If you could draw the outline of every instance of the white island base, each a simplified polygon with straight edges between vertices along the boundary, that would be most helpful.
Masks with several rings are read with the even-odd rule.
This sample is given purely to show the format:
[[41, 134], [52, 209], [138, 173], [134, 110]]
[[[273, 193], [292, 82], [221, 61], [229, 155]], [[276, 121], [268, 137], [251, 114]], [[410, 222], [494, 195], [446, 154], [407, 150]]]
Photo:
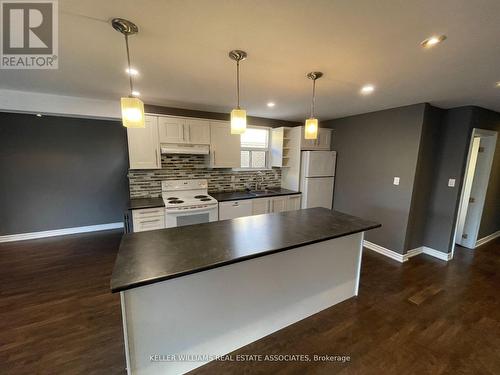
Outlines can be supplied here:
[[220, 267], [120, 292], [121, 298], [128, 374], [144, 375], [185, 373], [206, 363], [209, 359], [191, 362], [173, 360], [177, 355], [207, 356], [224, 355], [274, 332], [356, 295], [358, 290], [363, 240], [363, 233], [356, 233]]

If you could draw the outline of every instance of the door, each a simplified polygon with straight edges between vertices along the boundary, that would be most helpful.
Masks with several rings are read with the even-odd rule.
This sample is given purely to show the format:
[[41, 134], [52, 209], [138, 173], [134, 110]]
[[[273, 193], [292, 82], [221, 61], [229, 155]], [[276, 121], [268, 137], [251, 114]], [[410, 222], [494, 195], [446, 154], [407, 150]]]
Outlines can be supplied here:
[[323, 128], [319, 128], [318, 131], [317, 148], [323, 150], [330, 150], [331, 148], [331, 140], [332, 130], [330, 129]]
[[270, 199], [268, 198], [255, 198], [257, 199], [252, 199], [252, 214], [255, 215], [264, 214], [269, 213], [270, 209]]
[[302, 208], [324, 207], [332, 210], [333, 191], [334, 183], [334, 177], [316, 177], [314, 178], [306, 178], [301, 188], [302, 192]]
[[288, 201], [288, 196], [279, 196], [281, 197], [276, 197], [272, 199], [272, 212], [275, 213], [287, 211]]
[[211, 168], [239, 168], [241, 165], [240, 140], [240, 135], [232, 135], [230, 132], [230, 126], [229, 122], [210, 122], [210, 152]]
[[290, 211], [296, 210], [300, 209], [301, 205], [301, 195], [299, 194], [295, 195], [292, 195], [288, 196], [287, 206], [287, 210]]
[[219, 220], [224, 220], [231, 219], [248, 216], [252, 216], [252, 200], [247, 200], [238, 201], [220, 202], [219, 205]]
[[[479, 129], [474, 129], [472, 137], [469, 160], [467, 167], [457, 227], [456, 242], [468, 248], [474, 249], [476, 247], [483, 210], [496, 146], [497, 134], [496, 132]], [[470, 189], [470, 194], [467, 190]]]
[[192, 144], [210, 144], [210, 124], [208, 121], [193, 119], [186, 119], [185, 125], [188, 129], [186, 130], [188, 138], [188, 142]]
[[303, 172], [302, 176], [307, 177], [324, 177], [335, 176], [336, 151], [303, 151], [302, 154], [302, 162]]
[[172, 117], [159, 117], [159, 135], [160, 143], [186, 143], [187, 141], [185, 131], [185, 119]]
[[145, 128], [127, 128], [127, 133], [130, 169], [161, 169], [161, 159], [158, 135], [158, 117], [154, 116], [145, 116]]

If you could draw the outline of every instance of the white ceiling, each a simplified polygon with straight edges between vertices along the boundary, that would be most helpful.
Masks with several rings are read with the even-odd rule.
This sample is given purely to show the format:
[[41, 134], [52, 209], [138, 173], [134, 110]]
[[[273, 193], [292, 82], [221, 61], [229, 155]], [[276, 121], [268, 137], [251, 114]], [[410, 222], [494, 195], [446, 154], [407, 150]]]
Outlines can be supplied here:
[[[229, 111], [235, 102], [235, 65], [227, 56], [229, 50], [237, 48], [247, 50], [249, 57], [241, 65], [242, 105], [250, 115], [300, 121], [305, 118], [309, 109], [311, 82], [304, 77], [308, 71], [319, 70], [326, 74], [317, 83], [317, 118], [328, 119], [426, 101], [443, 108], [473, 104], [500, 111], [500, 89], [494, 86], [500, 79], [500, 0], [494, 0], [355, 0], [176, 0], [172, 1], [134, 0], [60, 0], [60, 58], [58, 71], [0, 71], [0, 88], [116, 100], [129, 92], [125, 72], [125, 50], [123, 38], [107, 23], [111, 17], [129, 18], [139, 26], [141, 33], [131, 38], [132, 63], [140, 72], [136, 85], [146, 103], [214, 111]], [[446, 34], [449, 38], [435, 49], [423, 50], [418, 44], [431, 34]], [[376, 90], [372, 96], [360, 96], [359, 89], [365, 83], [375, 84]], [[273, 109], [267, 108], [266, 103], [271, 100], [277, 103]]]

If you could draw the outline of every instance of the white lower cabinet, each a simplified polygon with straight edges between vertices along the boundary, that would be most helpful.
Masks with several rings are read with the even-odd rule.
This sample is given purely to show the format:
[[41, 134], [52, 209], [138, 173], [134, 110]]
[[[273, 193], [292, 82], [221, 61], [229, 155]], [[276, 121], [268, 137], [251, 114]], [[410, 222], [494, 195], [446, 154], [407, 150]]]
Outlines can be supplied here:
[[295, 194], [297, 195], [292, 195], [288, 196], [287, 206], [287, 210], [290, 211], [297, 210], [301, 208], [301, 194]]
[[287, 211], [287, 208], [288, 196], [279, 196], [277, 197], [273, 197], [271, 203], [271, 208], [273, 213], [275, 213]]
[[135, 232], [140, 232], [165, 228], [165, 211], [163, 207], [159, 208], [143, 209], [132, 210], [133, 230]]
[[269, 213], [270, 211], [271, 199], [269, 198], [255, 198], [257, 199], [252, 199], [252, 215], [256, 215]]
[[219, 220], [224, 220], [247, 216], [252, 216], [252, 199], [245, 200], [237, 201], [219, 202]]

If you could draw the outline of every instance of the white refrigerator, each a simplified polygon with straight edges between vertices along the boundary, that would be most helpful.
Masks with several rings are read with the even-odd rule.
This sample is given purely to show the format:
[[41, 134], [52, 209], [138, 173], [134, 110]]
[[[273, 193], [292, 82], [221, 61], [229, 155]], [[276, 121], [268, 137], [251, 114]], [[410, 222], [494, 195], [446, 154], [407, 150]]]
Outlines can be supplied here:
[[336, 151], [301, 151], [300, 189], [302, 196], [301, 208], [324, 207], [332, 210], [336, 157]]

